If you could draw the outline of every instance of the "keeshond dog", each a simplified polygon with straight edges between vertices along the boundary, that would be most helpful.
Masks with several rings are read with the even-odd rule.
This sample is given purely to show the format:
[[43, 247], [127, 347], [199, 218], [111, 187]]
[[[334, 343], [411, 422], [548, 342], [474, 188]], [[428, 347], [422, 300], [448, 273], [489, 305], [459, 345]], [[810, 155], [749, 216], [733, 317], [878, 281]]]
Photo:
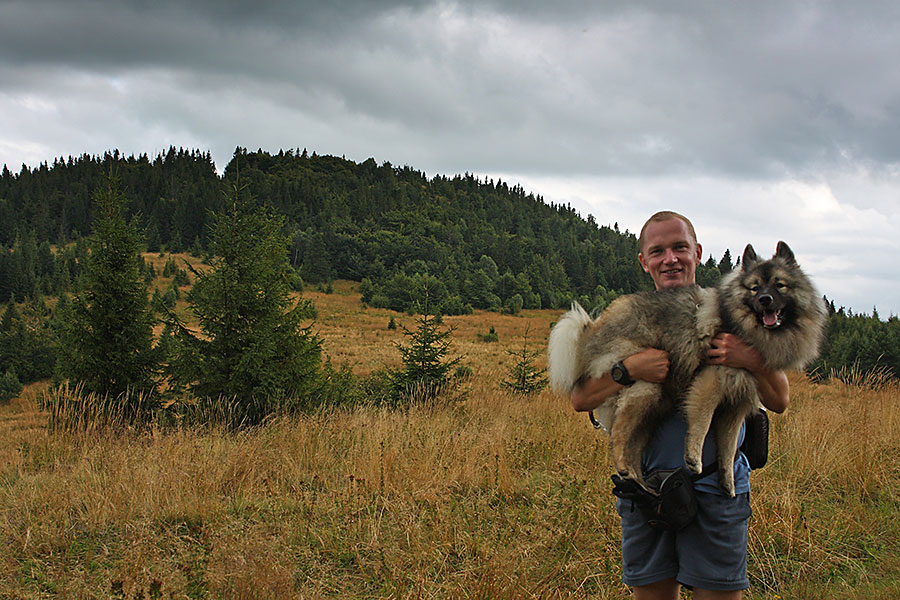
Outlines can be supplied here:
[[716, 288], [701, 288], [695, 285], [675, 289], [637, 293], [618, 297], [594, 320], [576, 303], [552, 329], [548, 345], [548, 364], [551, 387], [567, 395], [585, 376], [599, 377], [609, 372], [617, 362], [647, 347], [668, 351], [670, 364], [666, 380], [661, 384], [639, 381], [627, 386], [594, 411], [594, 418], [609, 432], [612, 460], [619, 474], [643, 484], [641, 454], [657, 423], [674, 410], [681, 409], [686, 419], [685, 464], [694, 473], [702, 472], [702, 445], [711, 425], [716, 435], [720, 487], [728, 494], [734, 496], [733, 466], [741, 424], [749, 413], [761, 403], [755, 378], [746, 370], [705, 364], [713, 336], [722, 331], [733, 333], [757, 350], [770, 370], [800, 369], [816, 357], [824, 334], [825, 305], [810, 279], [804, 274], [787, 244], [779, 241], [774, 257], [762, 261], [749, 243], [743, 254], [740, 268], [723, 277]]

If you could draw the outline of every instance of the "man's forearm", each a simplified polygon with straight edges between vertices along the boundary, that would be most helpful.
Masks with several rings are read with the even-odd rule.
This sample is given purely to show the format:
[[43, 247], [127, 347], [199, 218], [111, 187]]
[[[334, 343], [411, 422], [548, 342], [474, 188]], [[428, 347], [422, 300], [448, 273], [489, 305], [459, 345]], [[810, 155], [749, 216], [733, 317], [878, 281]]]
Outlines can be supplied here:
[[623, 386], [615, 382], [610, 374], [606, 373], [602, 377], [596, 378], [587, 377], [573, 389], [570, 397], [573, 407], [576, 411], [582, 412], [591, 411], [598, 407], [621, 390]]
[[769, 410], [779, 414], [784, 412], [788, 408], [789, 402], [789, 383], [785, 372], [780, 370], [767, 370], [763, 369], [752, 372], [757, 380], [762, 404]]
[[[654, 348], [648, 348], [625, 358], [623, 362], [632, 380], [661, 383], [665, 380], [669, 366], [668, 352]], [[572, 391], [571, 396], [572, 404], [576, 411], [590, 411], [600, 406], [607, 400], [622, 390], [624, 386], [614, 381], [610, 373], [605, 373], [602, 377], [592, 378], [587, 378]]]

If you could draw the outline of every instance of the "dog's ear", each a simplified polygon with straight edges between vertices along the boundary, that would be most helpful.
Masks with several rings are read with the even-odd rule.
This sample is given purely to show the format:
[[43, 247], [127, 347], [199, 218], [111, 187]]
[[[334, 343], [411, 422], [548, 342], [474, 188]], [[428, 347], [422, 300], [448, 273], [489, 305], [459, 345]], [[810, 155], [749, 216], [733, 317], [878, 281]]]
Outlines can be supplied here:
[[794, 254], [789, 246], [783, 241], [779, 241], [777, 244], [775, 256], [784, 260], [791, 266], [796, 266], [797, 264]]
[[748, 244], [745, 249], [741, 261], [742, 269], [746, 271], [750, 270], [757, 261], [758, 263], [758, 258], [756, 253], [751, 244]]

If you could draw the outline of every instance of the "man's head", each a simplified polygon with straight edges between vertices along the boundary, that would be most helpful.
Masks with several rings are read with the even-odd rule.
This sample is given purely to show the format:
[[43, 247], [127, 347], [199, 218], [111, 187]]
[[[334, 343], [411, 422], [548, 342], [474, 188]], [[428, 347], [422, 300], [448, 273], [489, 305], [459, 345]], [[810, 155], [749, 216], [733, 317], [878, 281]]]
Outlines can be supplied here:
[[690, 221], [682, 215], [671, 211], [661, 211], [650, 217], [641, 230], [639, 240], [639, 260], [644, 270], [650, 274], [657, 289], [672, 288], [695, 284], [696, 268], [701, 261], [702, 247], [697, 241], [694, 229]]

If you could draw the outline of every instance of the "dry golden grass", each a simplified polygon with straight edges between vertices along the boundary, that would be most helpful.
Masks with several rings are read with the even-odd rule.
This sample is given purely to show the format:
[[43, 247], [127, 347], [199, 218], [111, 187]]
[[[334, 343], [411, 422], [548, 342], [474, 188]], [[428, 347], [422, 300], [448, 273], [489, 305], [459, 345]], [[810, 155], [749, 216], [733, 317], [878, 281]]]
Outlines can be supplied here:
[[[333, 293], [328, 294], [311, 289], [303, 295], [313, 301], [319, 313], [315, 328], [324, 339], [324, 350], [336, 365], [346, 362], [352, 365], [355, 374], [366, 375], [385, 366], [394, 367], [400, 365], [400, 356], [394, 344], [406, 342], [401, 327], [416, 329], [416, 316], [379, 308], [365, 307], [360, 301], [356, 282], [336, 281]], [[463, 363], [471, 367], [478, 376], [490, 376], [497, 371], [502, 378], [516, 359], [508, 355], [507, 350], [521, 349], [522, 337], [528, 328], [528, 344], [535, 349], [545, 347], [551, 324], [559, 315], [551, 311], [526, 310], [516, 316], [480, 311], [468, 315], [443, 317], [445, 326], [453, 328], [453, 353], [464, 356]], [[500, 343], [486, 343], [479, 340], [478, 334], [488, 332], [492, 325], [499, 337]], [[390, 331], [387, 326], [392, 316], [399, 327]]]
[[[544, 346], [554, 311], [533, 311], [517, 317], [486, 313], [444, 319], [455, 328], [454, 349], [476, 371], [461, 402], [393, 412], [371, 407], [325, 412], [277, 422], [237, 434], [209, 430], [171, 429], [126, 435], [48, 435], [31, 390], [0, 413], [0, 598], [629, 598], [629, 591], [619, 582], [619, 530], [610, 488], [606, 440], [563, 400], [547, 392], [528, 399], [507, 395], [497, 385], [515, 359], [507, 355], [527, 328], [535, 347]], [[818, 385], [792, 373], [792, 406], [786, 415], [773, 417], [772, 464], [752, 475], [754, 515], [751, 526], [751, 598], [895, 598], [900, 594], [900, 462], [897, 437], [900, 415], [897, 384], [870, 389], [839, 384]], [[348, 361], [359, 375], [400, 361], [393, 345], [403, 334], [386, 329], [391, 315], [411, 328], [415, 318], [362, 306], [350, 283], [338, 282], [334, 294], [307, 292], [319, 308], [317, 327], [334, 362]], [[496, 344], [477, 340], [492, 324], [500, 337]]]

